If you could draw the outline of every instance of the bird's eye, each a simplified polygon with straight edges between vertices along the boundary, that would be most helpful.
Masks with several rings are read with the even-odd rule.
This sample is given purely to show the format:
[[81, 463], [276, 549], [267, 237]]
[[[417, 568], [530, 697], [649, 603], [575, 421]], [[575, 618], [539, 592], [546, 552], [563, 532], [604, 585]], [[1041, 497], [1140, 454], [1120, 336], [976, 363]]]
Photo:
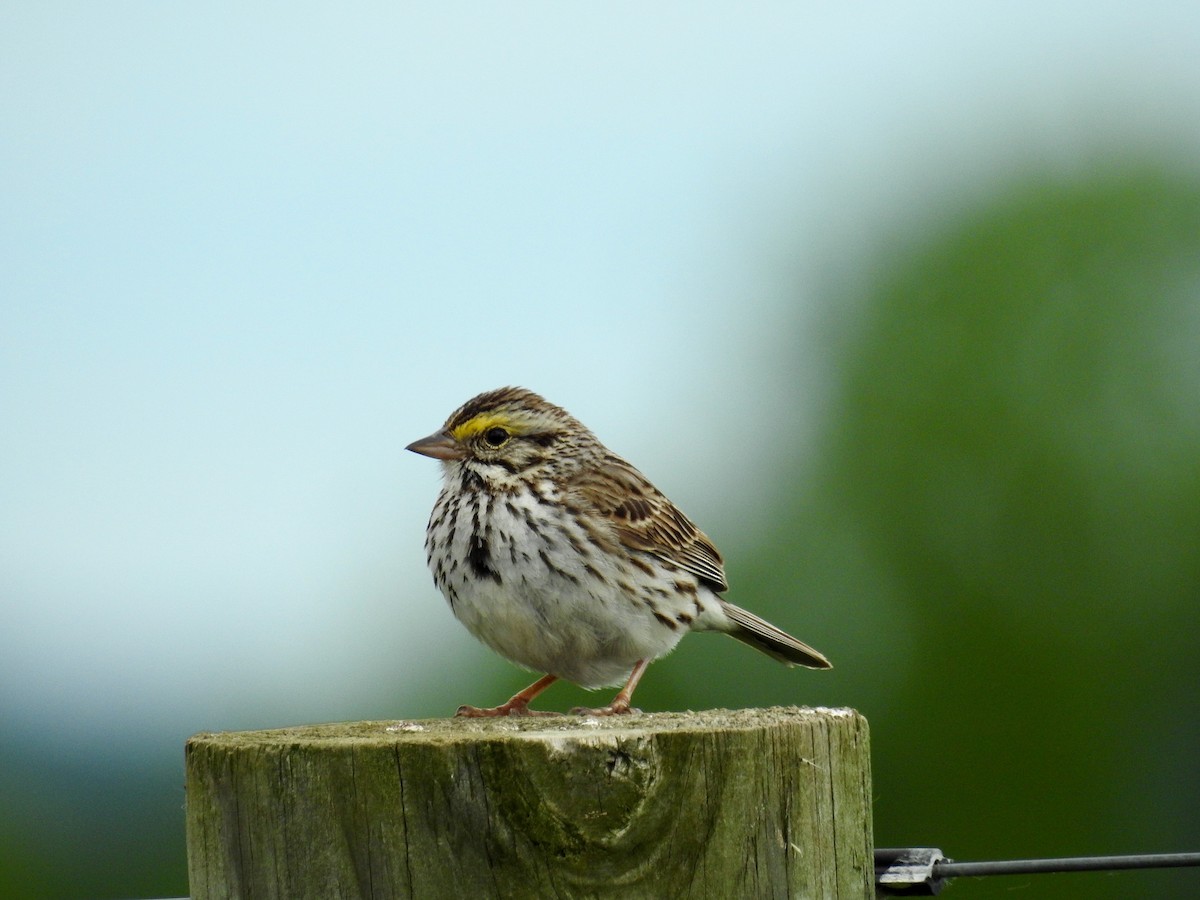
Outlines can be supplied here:
[[509, 434], [507, 430], [501, 427], [494, 427], [487, 430], [484, 434], [485, 441], [493, 448], [498, 448], [508, 440]]

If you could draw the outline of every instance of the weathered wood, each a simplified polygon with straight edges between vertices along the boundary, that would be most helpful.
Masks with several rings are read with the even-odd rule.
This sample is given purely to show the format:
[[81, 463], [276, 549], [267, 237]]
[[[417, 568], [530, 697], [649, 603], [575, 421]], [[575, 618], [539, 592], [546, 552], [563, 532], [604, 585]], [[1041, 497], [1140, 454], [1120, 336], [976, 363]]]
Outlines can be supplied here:
[[870, 898], [874, 895], [867, 721], [850, 709], [773, 708], [760, 710], [646, 714], [615, 718], [463, 719], [337, 724], [254, 732], [196, 735], [187, 744], [187, 839], [192, 899], [255, 898], [711, 897]]

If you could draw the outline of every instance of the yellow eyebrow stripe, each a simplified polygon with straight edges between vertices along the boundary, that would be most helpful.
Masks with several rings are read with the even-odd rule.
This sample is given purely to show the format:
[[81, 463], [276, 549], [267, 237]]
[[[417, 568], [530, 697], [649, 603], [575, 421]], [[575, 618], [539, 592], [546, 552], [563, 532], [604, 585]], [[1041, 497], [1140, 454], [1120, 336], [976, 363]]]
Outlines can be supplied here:
[[500, 426], [511, 432], [515, 432], [514, 423], [510, 417], [497, 414], [480, 414], [457, 426], [451, 430], [451, 435], [458, 441], [464, 441], [493, 427]]

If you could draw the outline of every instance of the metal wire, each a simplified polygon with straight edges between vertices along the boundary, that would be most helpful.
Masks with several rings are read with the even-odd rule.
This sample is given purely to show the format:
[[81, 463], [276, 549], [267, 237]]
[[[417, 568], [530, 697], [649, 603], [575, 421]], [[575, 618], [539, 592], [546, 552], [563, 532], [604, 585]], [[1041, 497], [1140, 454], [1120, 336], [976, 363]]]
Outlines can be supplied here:
[[1165, 868], [1200, 866], [1200, 853], [1170, 853], [1166, 854], [1149, 854], [989, 861], [983, 862], [936, 862], [933, 867], [937, 878], [1015, 874]]
[[946, 858], [939, 848], [913, 847], [907, 848], [875, 849], [874, 853], [877, 889], [882, 894], [897, 896], [933, 896], [939, 894], [951, 878], [1005, 875], [1101, 871], [1200, 866], [1200, 853], [1193, 852], [988, 861], [978, 862], [957, 862]]

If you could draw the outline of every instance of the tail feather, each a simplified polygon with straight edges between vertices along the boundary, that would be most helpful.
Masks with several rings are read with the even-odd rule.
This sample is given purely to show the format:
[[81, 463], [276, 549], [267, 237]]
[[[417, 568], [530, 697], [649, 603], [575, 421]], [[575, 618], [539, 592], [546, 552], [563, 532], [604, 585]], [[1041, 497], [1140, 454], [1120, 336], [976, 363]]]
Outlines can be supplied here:
[[722, 608], [732, 626], [727, 633], [742, 642], [789, 666], [798, 665], [816, 669], [832, 668], [832, 663], [821, 653], [766, 621], [737, 606], [722, 600]]

